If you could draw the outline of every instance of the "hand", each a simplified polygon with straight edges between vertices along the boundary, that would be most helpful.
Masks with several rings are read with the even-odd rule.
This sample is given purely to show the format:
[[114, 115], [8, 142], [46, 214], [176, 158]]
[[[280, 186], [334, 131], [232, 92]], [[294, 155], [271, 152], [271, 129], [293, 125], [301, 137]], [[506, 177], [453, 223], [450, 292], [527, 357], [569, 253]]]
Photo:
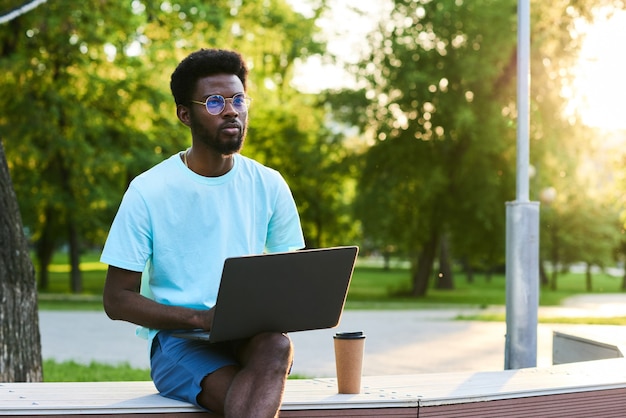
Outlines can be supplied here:
[[215, 306], [206, 311], [204, 311], [203, 320], [204, 324], [203, 329], [209, 331], [212, 327], [215, 311]]

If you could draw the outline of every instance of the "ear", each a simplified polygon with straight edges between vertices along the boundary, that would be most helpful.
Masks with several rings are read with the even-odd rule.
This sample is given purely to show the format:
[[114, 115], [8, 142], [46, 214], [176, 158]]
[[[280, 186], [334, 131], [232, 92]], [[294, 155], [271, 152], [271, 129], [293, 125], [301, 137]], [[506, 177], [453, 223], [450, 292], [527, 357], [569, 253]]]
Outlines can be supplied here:
[[179, 104], [176, 109], [177, 116], [180, 121], [187, 126], [191, 126], [191, 122], [190, 109], [186, 106]]

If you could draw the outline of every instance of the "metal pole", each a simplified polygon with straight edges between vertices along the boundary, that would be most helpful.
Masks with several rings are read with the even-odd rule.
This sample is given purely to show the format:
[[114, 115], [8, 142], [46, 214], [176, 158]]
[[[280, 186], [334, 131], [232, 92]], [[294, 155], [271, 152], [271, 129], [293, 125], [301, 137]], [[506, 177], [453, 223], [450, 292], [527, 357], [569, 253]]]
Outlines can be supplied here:
[[517, 71], [517, 105], [518, 109], [517, 132], [517, 176], [516, 199], [519, 202], [529, 202], [529, 178], [528, 173], [529, 159], [530, 89], [530, 13], [529, 0], [518, 0]]
[[529, 0], [519, 0], [518, 4], [517, 93], [518, 115], [517, 126], [517, 174], [516, 201], [506, 203], [506, 319], [507, 331], [505, 341], [505, 369], [513, 369], [529, 367], [535, 367], [537, 363], [537, 331], [539, 280], [539, 202], [529, 202], [529, 166], [530, 58], [530, 9]]

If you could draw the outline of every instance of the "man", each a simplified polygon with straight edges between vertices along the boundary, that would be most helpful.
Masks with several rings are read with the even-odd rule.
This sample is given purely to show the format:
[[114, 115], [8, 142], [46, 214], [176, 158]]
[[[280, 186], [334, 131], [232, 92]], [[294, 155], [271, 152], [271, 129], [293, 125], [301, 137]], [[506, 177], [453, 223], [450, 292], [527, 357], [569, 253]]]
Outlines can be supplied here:
[[178, 65], [171, 78], [171, 87], [179, 120], [191, 129], [192, 146], [185, 151], [174, 155], [134, 179], [125, 194], [112, 226], [101, 257], [102, 262], [109, 264], [103, 298], [106, 313], [112, 319], [128, 321], [149, 329], [152, 380], [163, 396], [187, 401], [228, 417], [275, 417], [280, 407], [285, 383], [293, 358], [293, 349], [289, 337], [280, 333], [264, 333], [244, 341], [212, 344], [172, 337], [172, 331], [187, 329], [210, 329], [224, 259], [231, 256], [296, 250], [305, 247], [297, 210], [289, 188], [277, 172], [239, 154], [246, 134], [249, 99], [246, 95], [247, 68], [240, 55], [232, 51], [204, 49], [191, 54]]

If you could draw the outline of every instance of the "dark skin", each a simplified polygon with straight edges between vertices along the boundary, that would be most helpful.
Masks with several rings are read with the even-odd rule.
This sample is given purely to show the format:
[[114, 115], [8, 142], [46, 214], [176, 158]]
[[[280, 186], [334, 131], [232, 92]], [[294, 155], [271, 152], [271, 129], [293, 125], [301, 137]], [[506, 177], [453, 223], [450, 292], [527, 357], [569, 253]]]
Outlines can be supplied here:
[[[263, 333], [252, 338], [243, 344], [236, 355], [240, 365], [224, 367], [206, 376], [202, 381], [198, 402], [206, 408], [229, 417], [276, 417], [282, 401], [285, 383], [293, 357], [293, 348], [288, 336], [278, 333]], [[238, 113], [229, 100], [220, 115], [210, 115], [203, 106], [195, 104], [177, 106], [177, 115], [180, 121], [191, 129], [192, 146], [187, 153], [187, 163], [190, 169], [201, 176], [216, 177], [225, 174], [233, 167], [233, 154], [241, 149], [247, 125], [247, 112]], [[142, 273], [109, 266], [104, 287], [103, 301], [106, 313], [112, 319], [123, 320], [154, 329], [201, 329], [210, 330], [213, 318], [214, 309], [200, 310], [160, 304], [139, 294]], [[198, 79], [193, 100], [204, 101], [209, 95], [219, 94], [227, 98], [244, 91], [242, 82], [234, 75], [220, 74]]]
[[[180, 121], [191, 129], [192, 137], [192, 146], [187, 153], [187, 163], [190, 169], [200, 175], [208, 177], [218, 177], [228, 172], [233, 167], [233, 154], [241, 149], [247, 125], [247, 112], [241, 114], [235, 110], [231, 101], [227, 101], [224, 109], [220, 115], [210, 115], [202, 105], [195, 103], [188, 106], [181, 105], [177, 106], [177, 115]], [[204, 102], [209, 95], [219, 94], [225, 97], [231, 97], [236, 94], [244, 92], [242, 82], [235, 76], [231, 75], [209, 76], [197, 81], [195, 99]]]

